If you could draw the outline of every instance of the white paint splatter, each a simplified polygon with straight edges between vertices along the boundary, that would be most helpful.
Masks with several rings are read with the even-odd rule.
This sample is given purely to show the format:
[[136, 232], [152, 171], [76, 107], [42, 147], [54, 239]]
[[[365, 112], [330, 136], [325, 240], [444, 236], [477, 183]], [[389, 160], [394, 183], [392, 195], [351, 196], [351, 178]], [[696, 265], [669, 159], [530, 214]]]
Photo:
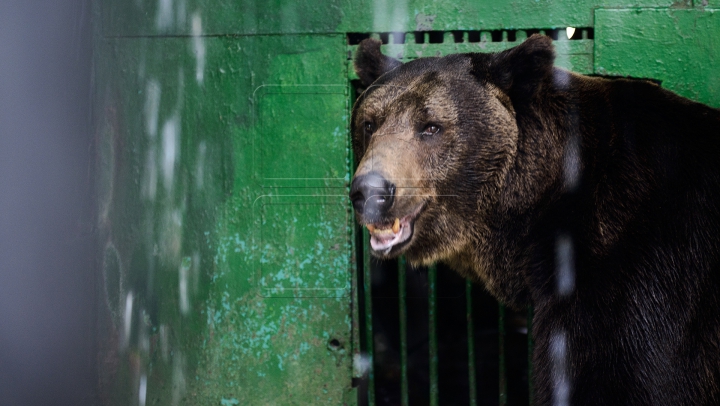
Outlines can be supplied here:
[[132, 313], [134, 301], [133, 292], [129, 291], [126, 297], [125, 304], [125, 309], [123, 321], [123, 332], [124, 330], [123, 339], [123, 348], [128, 346], [131, 334], [132, 317]]
[[173, 7], [173, 0], [158, 0], [158, 9], [156, 17], [156, 29], [160, 32], [164, 32], [168, 31], [172, 28], [174, 24]]
[[371, 358], [367, 354], [361, 353], [356, 353], [353, 357], [353, 376], [358, 377], [364, 377], [369, 370], [371, 365]]
[[199, 84], [203, 83], [205, 63], [205, 58], [206, 52], [204, 40], [202, 36], [202, 20], [199, 12], [196, 11], [191, 18], [192, 37], [193, 45], [193, 50], [196, 60], [196, 79]]
[[174, 171], [176, 162], [179, 158], [180, 151], [180, 147], [179, 143], [180, 139], [180, 119], [178, 114], [176, 114], [164, 123], [162, 131], [162, 163], [163, 179], [166, 190], [170, 191], [173, 185]]
[[281, 355], [280, 354], [276, 354], [276, 355], [278, 359], [278, 368], [282, 371], [284, 370], [283, 359]]
[[144, 107], [145, 125], [145, 129], [150, 141], [148, 146], [143, 175], [142, 189], [141, 192], [144, 197], [154, 201], [156, 195], [157, 183], [157, 170], [155, 141], [157, 134], [159, 115], [159, 109], [161, 97], [161, 87], [157, 80], [152, 79], [147, 82], [145, 92], [146, 97]]
[[558, 293], [562, 296], [567, 296], [574, 290], [575, 282], [574, 255], [574, 251], [573, 242], [570, 236], [565, 234], [562, 234], [557, 237], [556, 244], [556, 280]]
[[146, 402], [147, 388], [147, 377], [144, 373], [140, 378], [139, 391], [138, 389], [139, 397], [139, 405], [141, 406], [145, 406]]
[[581, 165], [580, 142], [579, 137], [572, 135], [568, 141], [564, 153], [563, 160], [563, 164], [564, 186], [567, 191], [575, 191], [579, 184]]
[[568, 354], [566, 337], [564, 331], [552, 335], [550, 342], [550, 357], [552, 361], [553, 375], [554, 384], [553, 387], [553, 406], [570, 406], [570, 400], [569, 402], [571, 386], [568, 374], [567, 367], [568, 362], [567, 358]]
[[157, 133], [159, 108], [161, 93], [161, 87], [157, 80], [152, 79], [147, 82], [145, 91], [146, 97], [144, 108], [146, 133], [151, 137], [149, 138], [154, 139]]
[[180, 310], [183, 315], [187, 315], [190, 307], [189, 303], [188, 290], [188, 280], [191, 264], [191, 258], [184, 258], [181, 262], [179, 269], [179, 294]]
[[555, 69], [553, 75], [553, 81], [555, 86], [560, 89], [566, 89], [570, 86], [570, 82], [571, 78], [570, 72], [563, 69]]
[[197, 189], [200, 190], [204, 187], [204, 173], [205, 159], [207, 147], [205, 141], [201, 141], [198, 147], [198, 151], [196, 164], [195, 179], [195, 184]]
[[572, 27], [567, 27], [566, 30], [566, 34], [568, 39], [570, 39], [574, 34], [576, 30], [576, 28]]
[[160, 340], [161, 351], [163, 360], [167, 362], [169, 358], [169, 347], [168, 332], [168, 328], [166, 324], [161, 324], [159, 328]]

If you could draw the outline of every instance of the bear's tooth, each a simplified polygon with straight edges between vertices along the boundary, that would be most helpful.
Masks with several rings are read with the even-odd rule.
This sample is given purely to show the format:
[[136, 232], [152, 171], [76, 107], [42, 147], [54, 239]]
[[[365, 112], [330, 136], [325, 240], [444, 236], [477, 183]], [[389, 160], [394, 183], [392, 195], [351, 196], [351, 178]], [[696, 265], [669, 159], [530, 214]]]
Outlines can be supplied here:
[[375, 226], [371, 224], [367, 224], [366, 226], [370, 233], [373, 233], [375, 230]]
[[397, 234], [399, 232], [400, 226], [400, 222], [399, 218], [396, 218], [393, 224], [392, 229], [393, 233]]

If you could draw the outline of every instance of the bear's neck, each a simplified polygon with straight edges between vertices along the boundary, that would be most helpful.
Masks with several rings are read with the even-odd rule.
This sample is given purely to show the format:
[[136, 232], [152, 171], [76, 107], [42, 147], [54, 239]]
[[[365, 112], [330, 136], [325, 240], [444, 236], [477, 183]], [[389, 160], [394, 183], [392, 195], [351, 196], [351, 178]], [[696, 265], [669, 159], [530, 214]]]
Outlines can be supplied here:
[[[492, 292], [505, 303], [521, 306], [530, 298], [547, 297], [557, 293], [556, 265], [561, 246], [570, 242], [575, 262], [582, 262], [584, 275], [578, 275], [575, 288], [579, 295], [585, 282], [590, 289], [598, 279], [607, 281], [614, 270], [602, 265], [610, 253], [635, 245], [636, 241], [651, 240], [657, 224], [666, 224], [679, 216], [670, 204], [679, 192], [687, 195], [688, 208], [701, 222], [718, 216], [704, 203], [707, 186], [693, 183], [693, 179], [720, 178], [716, 161], [720, 148], [716, 138], [701, 136], [717, 129], [720, 122], [719, 111], [691, 102], [677, 103], [674, 95], [649, 82], [582, 77], [571, 73], [565, 88], [548, 85], [542, 99], [517, 109], [519, 134], [517, 153], [497, 207], [491, 215], [481, 239], [476, 244], [475, 260], [493, 283]], [[693, 225], [679, 223], [677, 228], [689, 234], [685, 238], [692, 239]], [[647, 226], [630, 226], [640, 218]], [[544, 287], [531, 293], [526, 286]]]
[[476, 273], [483, 272], [491, 291], [504, 302], [515, 307], [526, 305], [531, 295], [527, 288], [530, 276], [540, 277], [537, 269], [552, 261], [559, 239], [574, 238], [576, 242], [588, 243], [588, 224], [593, 218], [593, 203], [586, 199], [586, 169], [595, 167], [595, 157], [588, 153], [588, 144], [594, 146], [612, 137], [592, 120], [595, 109], [604, 109], [605, 100], [587, 89], [587, 78], [556, 69], [556, 76], [560, 76], [563, 86], [557, 86], [557, 78], [549, 78], [536, 99], [527, 103], [515, 103], [519, 134], [517, 150], [497, 206], [490, 217], [485, 233], [476, 245], [475, 260], [483, 269], [475, 269]]

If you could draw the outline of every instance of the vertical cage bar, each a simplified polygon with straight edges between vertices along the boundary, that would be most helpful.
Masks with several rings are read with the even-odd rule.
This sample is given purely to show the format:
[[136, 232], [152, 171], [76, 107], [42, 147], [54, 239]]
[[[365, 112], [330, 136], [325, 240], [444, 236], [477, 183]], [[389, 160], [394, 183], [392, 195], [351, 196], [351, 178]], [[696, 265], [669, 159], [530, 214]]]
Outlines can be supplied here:
[[[351, 248], [352, 256], [355, 260], [352, 269], [352, 329], [353, 381], [356, 378], [363, 379], [362, 369], [355, 365], [362, 358], [362, 341], [361, 337], [364, 333], [361, 329], [362, 323], [360, 319], [363, 310], [360, 309], [361, 298], [359, 296], [361, 270], [359, 266], [364, 250], [358, 237], [363, 237], [363, 227], [359, 226], [355, 223], [350, 223], [352, 224], [348, 229], [348, 237], [351, 242]], [[350, 136], [350, 124], [348, 119], [345, 130], [348, 135], [346, 139], [346, 148], [348, 148], [350, 160], [348, 170], [350, 179], [354, 176], [355, 159], [352, 147], [352, 140]], [[348, 117], [351, 113], [351, 101], [356, 100], [356, 93], [354, 87], [348, 80], [348, 85], [346, 88], [346, 95], [345, 106]], [[352, 201], [348, 199], [347, 206], [349, 213], [352, 213], [353, 208]], [[346, 185], [346, 193], [349, 197], [350, 185]], [[358, 388], [358, 392], [362, 389]]]
[[398, 260], [398, 273], [399, 305], [401, 361], [401, 406], [409, 406], [407, 356], [407, 307], [406, 298], [407, 294], [406, 283], [406, 261], [403, 255]]
[[467, 326], [468, 356], [469, 397], [470, 401], [470, 406], [477, 406], [476, 370], [475, 365], [474, 333], [474, 326], [472, 306], [472, 284], [470, 280], [466, 280], [466, 304]]
[[499, 340], [499, 406], [507, 406], [507, 383], [506, 370], [505, 347], [505, 307], [503, 304], [499, 304], [498, 332]]
[[[354, 361], [358, 357], [362, 355], [361, 339], [360, 336], [365, 333], [361, 331], [361, 323], [360, 316], [361, 312], [359, 304], [360, 303], [359, 290], [360, 271], [357, 260], [352, 269], [351, 275], [352, 315], [352, 353]], [[350, 227], [350, 238], [353, 257], [358, 258], [357, 256], [361, 251], [359, 247], [357, 236], [353, 231], [354, 229], [362, 233], [362, 229], [356, 226]], [[359, 372], [360, 368], [356, 368], [353, 364], [353, 378], [364, 378]]]
[[364, 257], [363, 266], [363, 283], [365, 303], [365, 320], [366, 348], [369, 365], [367, 374], [368, 406], [375, 406], [374, 366], [374, 340], [372, 322], [372, 280], [370, 258], [369, 251], [370, 253], [369, 233], [363, 229], [363, 253]]
[[532, 331], [533, 318], [534, 314], [534, 309], [532, 305], [528, 305], [527, 323], [528, 357], [527, 364], [529, 404], [534, 405], [533, 363], [534, 337]]
[[437, 324], [436, 304], [437, 296], [437, 267], [434, 265], [428, 269], [429, 289], [429, 342], [430, 386], [430, 406], [439, 406], [438, 362]]

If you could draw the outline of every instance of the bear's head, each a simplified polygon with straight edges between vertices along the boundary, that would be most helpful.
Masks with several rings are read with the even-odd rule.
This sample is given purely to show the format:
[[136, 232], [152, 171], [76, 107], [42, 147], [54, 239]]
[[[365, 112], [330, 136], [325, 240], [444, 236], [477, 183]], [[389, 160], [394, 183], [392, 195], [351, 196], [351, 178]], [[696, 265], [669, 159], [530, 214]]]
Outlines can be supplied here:
[[515, 114], [539, 95], [544, 82], [551, 79], [554, 53], [551, 41], [547, 36], [531, 36], [519, 46], [497, 54], [457, 54], [439, 58], [420, 58], [404, 64], [381, 53], [380, 41], [368, 39], [360, 43], [355, 60], [355, 68], [366, 89], [359, 97], [353, 109], [352, 124], [353, 148], [358, 165], [351, 187], [351, 197], [358, 221], [369, 229], [372, 252], [376, 257], [389, 258], [403, 254], [415, 265], [444, 261], [458, 265], [473, 260], [475, 248], [488, 234], [483, 232], [492, 226], [491, 218], [501, 204], [518, 149], [519, 129]]

